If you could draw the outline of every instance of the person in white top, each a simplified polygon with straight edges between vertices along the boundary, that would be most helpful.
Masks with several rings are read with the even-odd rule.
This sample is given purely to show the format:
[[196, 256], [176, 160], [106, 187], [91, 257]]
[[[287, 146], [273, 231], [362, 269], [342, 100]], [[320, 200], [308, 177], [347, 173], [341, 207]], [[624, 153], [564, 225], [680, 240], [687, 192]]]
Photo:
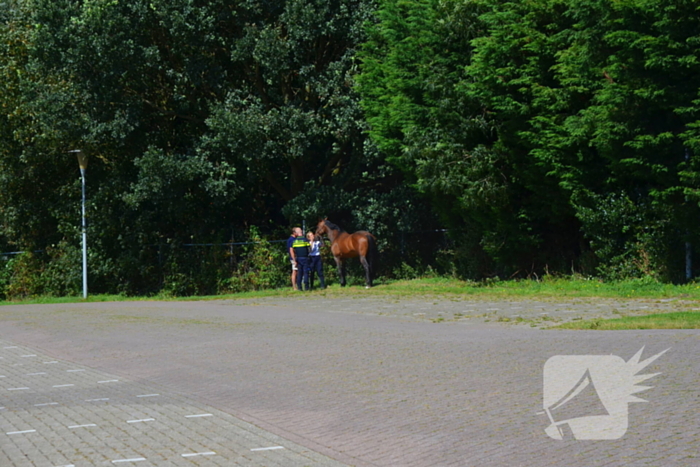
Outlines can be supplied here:
[[310, 230], [307, 234], [307, 238], [310, 245], [309, 256], [310, 288], [313, 288], [314, 274], [315, 272], [318, 276], [321, 289], [326, 289], [322, 263], [320, 249], [323, 244], [321, 236], [317, 237]]

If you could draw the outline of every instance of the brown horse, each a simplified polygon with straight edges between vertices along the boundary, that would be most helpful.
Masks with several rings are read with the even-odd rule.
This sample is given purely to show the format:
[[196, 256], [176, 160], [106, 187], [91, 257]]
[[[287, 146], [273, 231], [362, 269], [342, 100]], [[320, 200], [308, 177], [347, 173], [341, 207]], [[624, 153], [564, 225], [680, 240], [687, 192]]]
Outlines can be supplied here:
[[341, 286], [346, 286], [344, 259], [359, 257], [365, 271], [366, 287], [369, 288], [372, 284], [377, 265], [378, 253], [376, 242], [376, 238], [370, 233], [366, 231], [359, 231], [349, 234], [339, 227], [326, 219], [324, 219], [317, 224], [316, 235], [321, 235], [326, 234], [331, 242], [331, 250], [338, 268], [338, 272]]

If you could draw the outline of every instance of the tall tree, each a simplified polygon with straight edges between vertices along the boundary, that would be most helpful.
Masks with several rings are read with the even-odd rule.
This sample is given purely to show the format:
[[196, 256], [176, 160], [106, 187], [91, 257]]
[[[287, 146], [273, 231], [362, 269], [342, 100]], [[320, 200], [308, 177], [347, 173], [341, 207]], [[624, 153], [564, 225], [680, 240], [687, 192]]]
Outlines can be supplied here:
[[459, 232], [456, 239], [461, 245], [465, 272], [474, 277], [490, 274], [527, 274], [548, 264], [555, 267], [567, 262], [557, 258], [573, 256], [570, 244], [553, 241], [554, 224], [561, 224], [563, 216], [551, 216], [552, 201], [540, 195], [556, 191], [556, 181], [546, 182], [544, 171], [529, 161], [523, 149], [517, 151], [503, 143], [503, 137], [518, 120], [498, 119], [483, 93], [474, 88], [474, 82], [495, 76], [493, 70], [484, 70], [471, 74], [468, 67], [473, 64], [479, 38], [489, 36], [488, 14], [494, 9], [482, 2], [386, 1], [379, 10], [377, 23], [369, 29], [369, 42], [362, 47], [363, 72], [358, 79], [373, 138], [388, 154], [389, 160], [401, 167], [420, 190], [433, 196], [435, 208], [441, 213], [445, 223]]
[[677, 0], [659, 3], [641, 1], [595, 2], [545, 0], [537, 2], [489, 2], [493, 10], [482, 17], [490, 32], [476, 42], [477, 53], [469, 73], [480, 78], [474, 88], [505, 124], [499, 139], [511, 151], [522, 150], [565, 190], [560, 197], [573, 205], [582, 229], [601, 263], [601, 272], [613, 278], [647, 274], [677, 279], [682, 262], [674, 252], [683, 250], [683, 238], [696, 227], [694, 209], [682, 195], [686, 190], [678, 172], [695, 158], [684, 141], [689, 127], [696, 119], [697, 86], [692, 78], [698, 74], [697, 48], [693, 44], [698, 33], [697, 6], [692, 2]]
[[[7, 202], [2, 215], [14, 242], [42, 247], [49, 243], [73, 251], [77, 246], [76, 213], [79, 197], [77, 166], [65, 152], [79, 147], [91, 158], [88, 173], [89, 223], [96, 289], [154, 290], [162, 280], [152, 271], [163, 261], [159, 245], [196, 241], [222, 241], [251, 224], [285, 223], [281, 208], [310, 187], [337, 190], [366, 168], [363, 121], [352, 86], [353, 48], [363, 35], [362, 25], [374, 6], [370, 1], [299, 2], [195, 0], [118, 2], [58, 0], [16, 0], [17, 14], [3, 24], [21, 25], [26, 42], [5, 51], [21, 72], [7, 69], [8, 80], [18, 81], [16, 98], [5, 94], [13, 109], [2, 116], [18, 122], [7, 134], [18, 150], [3, 149], [1, 164], [4, 168], [0, 197]], [[31, 222], [22, 216], [31, 213]]]
[[242, 73], [240, 84], [228, 90], [226, 98], [216, 104], [207, 122], [209, 130], [202, 148], [209, 154], [219, 154], [242, 170], [240, 176], [248, 181], [254, 199], [263, 204], [275, 199], [278, 206], [293, 199], [304, 191], [307, 182], [326, 187], [342, 172], [351, 171], [364, 156], [363, 118], [357, 103], [357, 97], [351, 86], [355, 68], [354, 49], [364, 36], [362, 25], [374, 9], [373, 2], [364, 0], [326, 1], [319, 0], [311, 1], [292, 0], [278, 3], [274, 9], [259, 2], [245, 2], [243, 10], [256, 19], [246, 23], [231, 45], [230, 55], [231, 65]]

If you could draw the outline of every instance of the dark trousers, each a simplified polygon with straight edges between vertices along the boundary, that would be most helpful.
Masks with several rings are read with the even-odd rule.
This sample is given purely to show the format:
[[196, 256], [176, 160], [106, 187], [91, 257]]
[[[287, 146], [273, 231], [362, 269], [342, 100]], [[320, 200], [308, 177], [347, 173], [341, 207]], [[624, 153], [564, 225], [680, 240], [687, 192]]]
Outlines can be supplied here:
[[314, 274], [315, 272], [318, 276], [319, 280], [321, 289], [325, 289], [325, 282], [324, 278], [323, 265], [321, 259], [321, 255], [317, 256], [309, 256], [309, 266], [310, 284], [313, 288]]
[[302, 281], [305, 287], [305, 290], [309, 290], [309, 261], [308, 257], [297, 257], [297, 272], [296, 281], [298, 290], [304, 290], [302, 287]]

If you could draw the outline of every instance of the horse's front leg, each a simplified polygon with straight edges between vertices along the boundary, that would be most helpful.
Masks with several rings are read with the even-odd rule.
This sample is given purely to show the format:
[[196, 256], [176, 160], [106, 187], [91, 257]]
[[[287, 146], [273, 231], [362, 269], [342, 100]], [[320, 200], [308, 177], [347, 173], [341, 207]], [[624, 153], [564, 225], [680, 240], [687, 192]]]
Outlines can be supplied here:
[[372, 287], [371, 271], [367, 260], [365, 256], [360, 256], [360, 260], [365, 270], [366, 282], [366, 288], [368, 288]]
[[334, 257], [337, 267], [339, 279], [341, 287], [343, 287], [346, 285], [345, 274], [344, 266], [343, 261], [342, 259], [338, 257]]

